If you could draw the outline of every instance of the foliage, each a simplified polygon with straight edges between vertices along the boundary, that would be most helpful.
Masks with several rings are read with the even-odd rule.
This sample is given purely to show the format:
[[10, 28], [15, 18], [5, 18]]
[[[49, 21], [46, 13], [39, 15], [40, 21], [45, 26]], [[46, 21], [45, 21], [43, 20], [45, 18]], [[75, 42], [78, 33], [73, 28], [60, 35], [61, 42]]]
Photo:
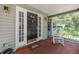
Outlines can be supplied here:
[[79, 35], [79, 12], [74, 12], [76, 13], [71, 13], [58, 16], [54, 17], [53, 19], [54, 19], [53, 23], [57, 23], [64, 24], [65, 25], [64, 29], [61, 30], [60, 28], [60, 32], [63, 32], [60, 34], [66, 34], [75, 35]]

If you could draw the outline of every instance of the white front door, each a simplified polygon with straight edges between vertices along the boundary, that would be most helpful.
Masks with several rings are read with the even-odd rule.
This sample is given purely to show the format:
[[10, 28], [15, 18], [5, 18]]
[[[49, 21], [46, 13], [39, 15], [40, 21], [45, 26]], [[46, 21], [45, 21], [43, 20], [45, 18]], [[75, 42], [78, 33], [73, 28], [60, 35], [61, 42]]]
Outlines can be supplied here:
[[20, 7], [16, 7], [16, 49], [20, 47], [25, 46], [27, 43], [27, 18], [26, 9]]

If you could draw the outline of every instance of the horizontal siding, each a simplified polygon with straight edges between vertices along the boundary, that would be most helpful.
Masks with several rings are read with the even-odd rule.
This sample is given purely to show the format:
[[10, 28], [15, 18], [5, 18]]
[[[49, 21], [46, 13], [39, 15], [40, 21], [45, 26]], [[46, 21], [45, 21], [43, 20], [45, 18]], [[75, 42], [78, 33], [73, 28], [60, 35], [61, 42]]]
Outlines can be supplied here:
[[[16, 12], [15, 7], [14, 5], [7, 5], [9, 8], [9, 15], [7, 16], [4, 15], [3, 6], [5, 5], [0, 5], [0, 52], [8, 48], [13, 48], [14, 50], [15, 46], [15, 25], [16, 21], [15, 23], [16, 18], [15, 17], [16, 13], [14, 12]], [[4, 42], [6, 44], [4, 48], [3, 46]]]
[[[7, 5], [9, 8], [9, 15], [7, 16], [4, 15], [3, 6], [5, 5], [0, 5], [0, 52], [8, 48], [13, 48], [14, 50], [15, 46], [15, 33], [16, 29], [15, 31], [16, 18], [16, 7], [15, 6], [17, 5]], [[32, 10], [33, 9], [33, 11], [37, 11], [39, 14], [38, 10], [30, 7], [26, 5], [18, 5], [16, 6], [20, 6], [24, 8]], [[44, 34], [42, 34], [46, 36], [44, 36], [46, 39], [47, 34], [47, 30], [44, 30], [47, 29], [47, 22], [46, 24], [45, 22], [46, 26], [43, 26], [44, 29], [43, 30]], [[4, 48], [3, 45], [5, 42], [6, 46]], [[43, 14], [43, 13], [42, 12], [42, 14]], [[46, 32], [46, 33], [45, 34], [45, 32]]]

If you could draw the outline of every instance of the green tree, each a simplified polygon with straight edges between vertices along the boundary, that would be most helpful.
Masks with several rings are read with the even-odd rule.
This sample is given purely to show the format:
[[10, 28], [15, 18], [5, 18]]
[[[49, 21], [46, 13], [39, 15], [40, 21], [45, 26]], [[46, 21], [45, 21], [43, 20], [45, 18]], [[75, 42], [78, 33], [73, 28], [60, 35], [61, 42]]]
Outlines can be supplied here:
[[79, 13], [75, 13], [77, 14], [72, 14], [71, 17], [74, 25], [74, 29], [77, 31], [79, 31]]

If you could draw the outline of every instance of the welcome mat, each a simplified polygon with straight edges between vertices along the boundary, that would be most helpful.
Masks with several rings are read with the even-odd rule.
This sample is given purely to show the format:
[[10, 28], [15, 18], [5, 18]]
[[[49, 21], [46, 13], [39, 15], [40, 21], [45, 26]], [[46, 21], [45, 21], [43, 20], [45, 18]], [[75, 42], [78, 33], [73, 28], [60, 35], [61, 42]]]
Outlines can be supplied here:
[[28, 48], [31, 50], [33, 50], [40, 47], [41, 46], [37, 43], [33, 43], [35, 44], [28, 45]]

